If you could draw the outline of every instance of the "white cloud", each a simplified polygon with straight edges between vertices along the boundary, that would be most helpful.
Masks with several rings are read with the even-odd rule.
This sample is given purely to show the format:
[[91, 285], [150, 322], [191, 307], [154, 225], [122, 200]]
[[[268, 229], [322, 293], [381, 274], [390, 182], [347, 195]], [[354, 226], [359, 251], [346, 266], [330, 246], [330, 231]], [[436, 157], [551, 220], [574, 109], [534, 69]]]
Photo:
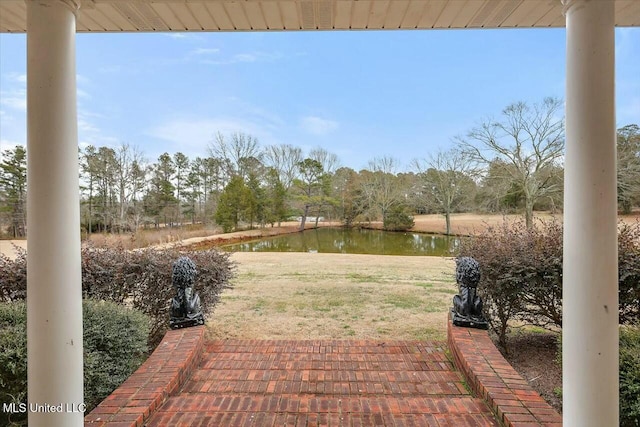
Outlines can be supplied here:
[[174, 32], [166, 33], [163, 32], [162, 35], [175, 39], [182, 39], [187, 38], [187, 34], [178, 32]]
[[283, 55], [279, 53], [255, 52], [249, 52], [247, 53], [241, 53], [235, 54], [230, 57], [217, 60], [204, 60], [200, 61], [204, 64], [215, 65], [230, 65], [240, 63], [269, 62], [275, 61], [283, 57]]
[[77, 88], [77, 97], [80, 98], [87, 99], [91, 98], [91, 97], [88, 92], [85, 91], [79, 88]]
[[120, 141], [118, 138], [106, 134], [91, 118], [102, 117], [101, 115], [92, 113], [88, 111], [80, 109], [78, 112], [78, 138], [80, 147], [83, 148], [89, 145], [100, 146], [109, 146], [114, 147], [118, 145]]
[[87, 77], [83, 75], [80, 74], [76, 74], [76, 78], [77, 84], [82, 84], [87, 85], [85, 84], [90, 84], [91, 80]]
[[3, 91], [0, 91], [0, 105], [6, 106], [10, 109], [22, 112], [26, 112], [27, 103], [26, 96], [26, 74], [20, 73], [9, 73], [5, 75], [6, 79], [11, 83], [6, 86]]
[[338, 128], [339, 124], [335, 121], [315, 116], [309, 116], [303, 117], [300, 121], [300, 127], [305, 131], [312, 134], [317, 135], [325, 135], [332, 132]]
[[171, 146], [170, 151], [180, 151], [188, 155], [197, 155], [201, 156], [207, 154], [207, 147], [214, 139], [215, 135], [219, 132], [225, 135], [237, 132], [247, 133], [258, 139], [262, 146], [280, 143], [271, 131], [269, 125], [260, 120], [255, 120], [238, 117], [191, 118], [174, 119], [161, 124], [148, 131], [148, 135], [170, 142]]
[[123, 71], [123, 67], [120, 65], [111, 65], [109, 66], [97, 68], [100, 73], [113, 74], [119, 73]]
[[26, 112], [27, 106], [26, 94], [26, 90], [22, 89], [15, 89], [8, 92], [0, 92], [0, 104], [12, 109], [17, 110], [22, 112]]
[[160, 33], [156, 33], [164, 37], [168, 37], [177, 41], [191, 42], [198, 42], [204, 40], [203, 36], [199, 34], [191, 32], [192, 33], [184, 32], [162, 32]]
[[193, 55], [205, 55], [216, 54], [220, 52], [220, 49], [216, 48], [198, 48], [193, 50], [188, 54]]

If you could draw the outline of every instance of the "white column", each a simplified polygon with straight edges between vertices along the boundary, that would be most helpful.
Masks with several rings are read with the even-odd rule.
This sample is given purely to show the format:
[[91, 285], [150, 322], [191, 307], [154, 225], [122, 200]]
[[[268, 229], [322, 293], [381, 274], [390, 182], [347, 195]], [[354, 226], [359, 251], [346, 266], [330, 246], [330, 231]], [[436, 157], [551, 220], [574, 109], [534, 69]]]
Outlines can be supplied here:
[[[30, 405], [43, 405], [42, 412], [29, 412], [29, 426], [64, 427], [83, 425], [83, 414], [70, 412], [83, 401], [83, 352], [78, 157], [75, 48], [76, 16], [77, 4], [72, 0], [27, 0], [27, 55], [28, 191], [27, 210], [28, 244], [27, 298], [28, 356], [28, 397]], [[62, 404], [62, 413], [48, 411], [45, 405], [51, 405], [57, 410]]]
[[566, 101], [566, 146], [564, 203], [563, 331], [563, 425], [568, 426], [592, 427], [617, 426], [619, 421], [618, 350], [617, 198], [616, 193], [616, 140], [614, 92], [615, 68], [614, 2], [597, 0], [565, 0], [567, 52]]

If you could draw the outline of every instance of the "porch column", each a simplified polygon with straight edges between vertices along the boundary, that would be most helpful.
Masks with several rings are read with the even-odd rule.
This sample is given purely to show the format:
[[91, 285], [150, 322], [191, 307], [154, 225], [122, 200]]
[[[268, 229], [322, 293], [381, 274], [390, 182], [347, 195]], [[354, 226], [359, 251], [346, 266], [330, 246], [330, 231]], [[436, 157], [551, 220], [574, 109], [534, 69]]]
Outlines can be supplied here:
[[598, 427], [619, 425], [618, 339], [617, 203], [616, 190], [616, 144], [614, 80], [614, 56], [615, 46], [614, 23], [614, 2], [595, 0], [565, 0], [567, 51], [566, 104], [566, 146], [564, 203], [563, 331], [563, 422], [565, 426]]
[[77, 409], [83, 401], [83, 340], [81, 278], [78, 155], [75, 52], [76, 12], [78, 5], [74, 0], [27, 0], [27, 121], [28, 129], [27, 154], [28, 199], [27, 204], [28, 251], [27, 293], [28, 397], [32, 409], [29, 413], [29, 426], [83, 426], [83, 413]]

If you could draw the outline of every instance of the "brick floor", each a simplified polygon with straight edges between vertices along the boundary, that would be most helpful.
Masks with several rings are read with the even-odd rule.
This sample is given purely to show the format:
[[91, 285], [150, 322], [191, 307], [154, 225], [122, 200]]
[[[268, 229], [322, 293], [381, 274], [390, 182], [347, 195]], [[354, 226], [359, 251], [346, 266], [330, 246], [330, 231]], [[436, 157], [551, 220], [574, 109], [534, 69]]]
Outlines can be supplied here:
[[178, 393], [168, 397], [144, 424], [151, 426], [437, 426], [498, 426], [497, 422], [483, 400], [470, 396], [461, 377], [444, 354], [445, 343], [360, 341], [350, 340], [327, 341], [226, 340], [206, 343], [199, 363]]

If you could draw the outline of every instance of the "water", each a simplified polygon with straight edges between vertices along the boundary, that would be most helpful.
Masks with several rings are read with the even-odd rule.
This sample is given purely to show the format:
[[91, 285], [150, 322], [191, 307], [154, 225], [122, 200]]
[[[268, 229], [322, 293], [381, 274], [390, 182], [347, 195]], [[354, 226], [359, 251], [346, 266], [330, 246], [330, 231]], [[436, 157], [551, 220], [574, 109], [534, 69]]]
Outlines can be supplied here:
[[222, 246], [220, 248], [227, 251], [242, 252], [305, 252], [359, 254], [432, 256], [452, 256], [460, 242], [458, 237], [414, 233], [408, 232], [387, 232], [379, 230], [348, 229], [332, 228], [320, 228], [297, 233], [289, 234], [257, 240]]

